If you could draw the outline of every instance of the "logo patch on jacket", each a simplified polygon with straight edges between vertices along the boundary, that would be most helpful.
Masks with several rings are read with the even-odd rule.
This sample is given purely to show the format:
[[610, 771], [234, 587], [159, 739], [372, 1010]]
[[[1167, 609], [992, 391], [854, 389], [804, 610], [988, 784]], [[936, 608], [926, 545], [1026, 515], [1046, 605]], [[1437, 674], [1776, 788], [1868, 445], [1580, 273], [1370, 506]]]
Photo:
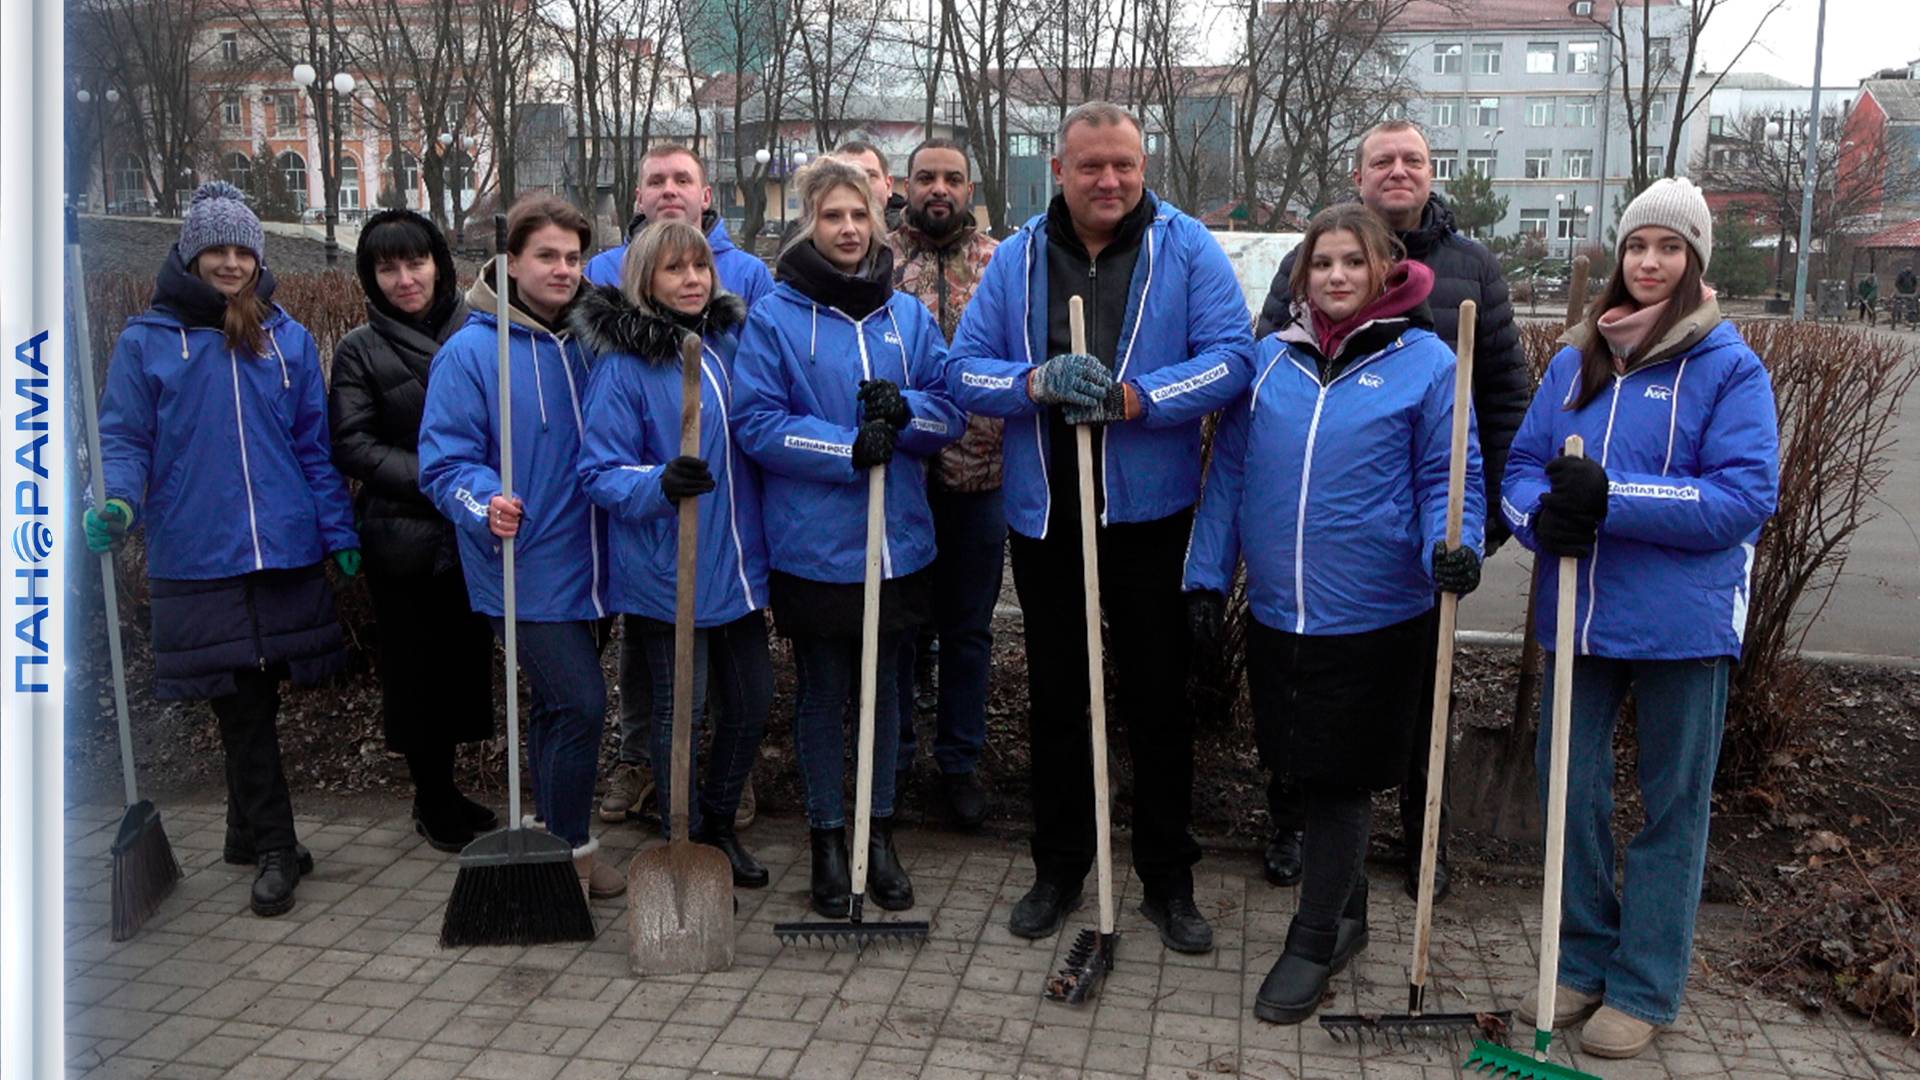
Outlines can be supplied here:
[[1384, 379], [1376, 374], [1368, 372], [1359, 376], [1357, 381], [1360, 385], [1371, 388], [1377, 388], [1384, 385]]
[[898, 347], [902, 344], [900, 336], [891, 329], [883, 333], [883, 339], [884, 343]]
[[1647, 387], [1644, 394], [1646, 398], [1662, 401], [1670, 401], [1672, 392], [1671, 387], [1664, 385], [1654, 384]]

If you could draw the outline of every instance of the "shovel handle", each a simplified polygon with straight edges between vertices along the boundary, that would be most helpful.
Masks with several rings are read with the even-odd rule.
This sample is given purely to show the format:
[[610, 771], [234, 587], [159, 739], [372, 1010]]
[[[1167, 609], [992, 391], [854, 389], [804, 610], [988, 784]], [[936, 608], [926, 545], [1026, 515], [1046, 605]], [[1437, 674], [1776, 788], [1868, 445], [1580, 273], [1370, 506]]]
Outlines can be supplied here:
[[[694, 690], [696, 573], [698, 528], [696, 497], [679, 499], [675, 605], [672, 740], [670, 771], [670, 839], [677, 844], [687, 842], [689, 835], [691, 733]], [[684, 456], [698, 456], [700, 447], [702, 359], [700, 338], [690, 333], [684, 336], [681, 349], [682, 395], [680, 453]]]
[[[1104, 935], [1113, 934], [1115, 925], [1112, 874], [1106, 720], [1097, 544], [1097, 527], [1090, 425], [1075, 425], [1081, 544], [1089, 688], [1090, 725], [1099, 902], [1099, 930]], [[1083, 300], [1078, 295], [1068, 298], [1072, 347], [1076, 353], [1086, 353], [1087, 346]]]
[[[1409, 980], [1416, 1008], [1427, 979], [1437, 854], [1449, 735], [1450, 703], [1458, 598], [1457, 594], [1443, 591], [1438, 600], [1438, 639], [1428, 753], [1427, 778], [1413, 952]], [[1477, 304], [1470, 299], [1461, 301], [1459, 312], [1445, 532], [1446, 547], [1449, 552], [1460, 547], [1471, 411], [1471, 395]]]
[[[1574, 635], [1578, 558], [1563, 555], [1558, 565], [1551, 743], [1546, 828], [1546, 843], [1535, 1046], [1536, 1057], [1545, 1061], [1555, 1007], [1562, 898], [1566, 802], [1575, 640]], [[1575, 458], [1583, 456], [1583, 439], [1573, 434], [1566, 439], [1564, 454]]]

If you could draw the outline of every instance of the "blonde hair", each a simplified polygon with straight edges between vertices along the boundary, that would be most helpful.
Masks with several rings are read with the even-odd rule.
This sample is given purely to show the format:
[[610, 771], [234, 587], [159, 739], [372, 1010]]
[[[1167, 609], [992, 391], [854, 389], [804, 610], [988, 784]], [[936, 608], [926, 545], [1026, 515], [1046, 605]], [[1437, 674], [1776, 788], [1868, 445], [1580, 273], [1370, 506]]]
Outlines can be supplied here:
[[794, 182], [801, 204], [800, 215], [793, 233], [782, 246], [781, 255], [812, 240], [821, 205], [828, 194], [841, 187], [849, 188], [861, 196], [868, 208], [870, 227], [868, 249], [862, 261], [862, 270], [871, 266], [873, 258], [884, 242], [884, 212], [863, 170], [835, 158], [821, 158], [799, 170]]
[[[662, 314], [650, 294], [652, 279], [659, 266], [675, 257], [692, 254], [712, 271], [715, 265], [708, 239], [690, 222], [679, 220], [663, 220], [646, 225], [630, 242], [621, 263], [619, 281], [620, 291], [635, 308], [650, 314]], [[719, 291], [718, 274], [712, 274], [709, 299]]]

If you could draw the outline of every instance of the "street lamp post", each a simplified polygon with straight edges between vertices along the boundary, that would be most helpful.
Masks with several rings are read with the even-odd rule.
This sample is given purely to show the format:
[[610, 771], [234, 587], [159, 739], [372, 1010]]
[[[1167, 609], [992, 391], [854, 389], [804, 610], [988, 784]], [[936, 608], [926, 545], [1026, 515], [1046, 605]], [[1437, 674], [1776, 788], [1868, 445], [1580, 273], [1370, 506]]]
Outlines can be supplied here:
[[763, 147], [755, 151], [754, 158], [757, 163], [768, 168], [778, 181], [781, 210], [780, 219], [784, 230], [787, 220], [785, 192], [785, 184], [789, 174], [804, 166], [810, 158], [807, 153], [790, 144], [784, 144], [777, 159], [769, 148]]
[[[120, 95], [116, 88], [107, 88], [95, 110], [96, 138], [99, 148], [101, 179], [102, 214], [109, 210], [108, 199], [108, 161], [106, 143], [106, 106], [118, 102]], [[76, 98], [83, 106], [94, 100], [94, 95], [88, 90], [84, 88], [77, 91]]]
[[[329, 98], [324, 91], [315, 92], [313, 88], [318, 79], [318, 73], [313, 65], [302, 62], [293, 66], [292, 80], [321, 105], [316, 121], [318, 135], [325, 164], [323, 169], [325, 240], [326, 263], [331, 267], [337, 264], [339, 249], [336, 237], [339, 175], [342, 151], [340, 126], [333, 122], [338, 100], [352, 93], [356, 84], [351, 74], [343, 71], [335, 73], [326, 85], [333, 92]], [[319, 55], [323, 66], [327, 61], [323, 49]]]
[[1581, 220], [1590, 220], [1594, 208], [1590, 203], [1583, 206], [1577, 205], [1577, 191], [1555, 193], [1554, 199], [1567, 229], [1567, 256], [1569, 264], [1569, 281], [1571, 281], [1571, 270], [1575, 255], [1575, 221], [1573, 214], [1577, 207]]

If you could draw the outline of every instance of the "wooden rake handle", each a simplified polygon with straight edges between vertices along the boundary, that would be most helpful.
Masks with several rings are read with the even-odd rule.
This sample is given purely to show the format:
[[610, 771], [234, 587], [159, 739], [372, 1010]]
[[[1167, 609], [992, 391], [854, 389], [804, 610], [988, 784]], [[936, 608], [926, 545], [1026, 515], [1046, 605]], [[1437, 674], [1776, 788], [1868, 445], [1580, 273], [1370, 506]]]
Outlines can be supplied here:
[[[1536, 1056], [1544, 1061], [1555, 1008], [1562, 897], [1566, 802], [1575, 640], [1578, 558], [1563, 555], [1558, 566], [1552, 718], [1542, 916], [1536, 1026]], [[1568, 436], [1563, 453], [1575, 458], [1583, 456], [1583, 439], [1578, 435]]]
[[[1091, 433], [1090, 425], [1075, 425], [1076, 450], [1090, 709], [1090, 726], [1099, 904], [1099, 930], [1104, 936], [1114, 933], [1115, 919], [1112, 879], [1110, 800], [1098, 564], [1096, 511]], [[1073, 351], [1084, 354], [1087, 348], [1083, 298], [1075, 296], [1069, 298], [1070, 331]]]
[[[691, 734], [694, 690], [695, 616], [698, 525], [696, 497], [680, 499], [677, 506], [676, 598], [675, 603], [672, 738], [670, 773], [671, 817], [670, 841], [684, 844], [689, 836]], [[682, 456], [700, 455], [702, 357], [699, 337], [690, 333], [684, 336], [681, 349], [682, 395], [680, 450]]]

